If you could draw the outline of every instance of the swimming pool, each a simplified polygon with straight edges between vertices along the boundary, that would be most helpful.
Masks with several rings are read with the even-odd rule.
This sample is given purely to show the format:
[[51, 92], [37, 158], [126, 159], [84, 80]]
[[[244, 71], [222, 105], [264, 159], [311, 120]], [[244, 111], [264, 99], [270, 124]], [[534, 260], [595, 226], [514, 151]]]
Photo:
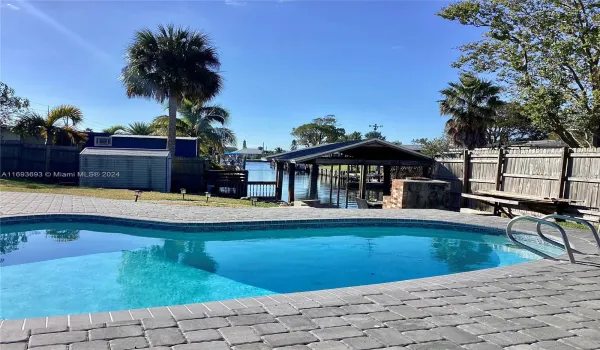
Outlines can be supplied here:
[[[190, 233], [88, 223], [58, 222], [39, 224], [4, 225], [0, 234], [0, 318], [9, 319], [130, 309], [201, 302], [388, 282], [503, 266], [539, 259], [536, 255], [514, 246], [503, 236], [434, 228], [382, 226], [302, 228]], [[545, 251], [554, 255], [562, 254], [561, 250], [544, 246]]]

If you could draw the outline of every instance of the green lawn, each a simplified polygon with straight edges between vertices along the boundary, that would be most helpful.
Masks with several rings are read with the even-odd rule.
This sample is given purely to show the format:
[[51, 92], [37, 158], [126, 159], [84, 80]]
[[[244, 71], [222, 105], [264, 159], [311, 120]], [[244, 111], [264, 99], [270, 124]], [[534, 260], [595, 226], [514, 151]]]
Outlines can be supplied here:
[[[19, 192], [42, 193], [62, 194], [102, 198], [134, 200], [134, 192], [130, 190], [118, 189], [108, 189], [46, 184], [23, 181], [0, 179], [0, 192], [4, 191]], [[212, 197], [207, 201], [205, 195], [186, 194], [185, 200], [182, 200], [182, 195], [175, 193], [143, 192], [139, 201], [152, 202], [164, 204], [181, 205], [209, 206], [214, 207], [251, 207], [251, 201], [235, 199]], [[258, 202], [257, 207], [274, 207], [278, 204]]]

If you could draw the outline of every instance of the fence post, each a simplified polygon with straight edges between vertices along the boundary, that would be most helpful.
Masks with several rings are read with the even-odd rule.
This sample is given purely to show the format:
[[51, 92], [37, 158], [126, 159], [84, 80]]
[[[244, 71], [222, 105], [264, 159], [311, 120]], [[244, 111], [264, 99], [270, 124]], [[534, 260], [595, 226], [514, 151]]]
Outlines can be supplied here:
[[[504, 160], [504, 150], [503, 148], [499, 148], [495, 178], [495, 190], [498, 191], [501, 189], [501, 183], [503, 170]], [[499, 215], [500, 210], [499, 205], [495, 205], [497, 206], [494, 206], [494, 215]]]
[[[468, 193], [469, 191], [469, 168], [470, 158], [469, 151], [467, 148], [463, 153], [463, 170], [462, 189], [462, 193]], [[468, 207], [468, 199], [466, 198], [462, 198], [462, 207]]]
[[563, 147], [563, 152], [561, 158], [560, 177], [558, 189], [557, 198], [563, 198], [565, 193], [565, 184], [566, 180], [568, 177], [568, 166], [570, 150], [568, 147]]

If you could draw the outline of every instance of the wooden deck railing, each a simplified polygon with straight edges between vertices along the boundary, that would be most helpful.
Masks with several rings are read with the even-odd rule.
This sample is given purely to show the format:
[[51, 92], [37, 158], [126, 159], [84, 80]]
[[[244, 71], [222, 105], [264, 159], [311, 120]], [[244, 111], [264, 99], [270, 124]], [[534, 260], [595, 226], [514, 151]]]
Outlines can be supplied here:
[[267, 198], [276, 198], [276, 181], [249, 181], [248, 184], [247, 197]]

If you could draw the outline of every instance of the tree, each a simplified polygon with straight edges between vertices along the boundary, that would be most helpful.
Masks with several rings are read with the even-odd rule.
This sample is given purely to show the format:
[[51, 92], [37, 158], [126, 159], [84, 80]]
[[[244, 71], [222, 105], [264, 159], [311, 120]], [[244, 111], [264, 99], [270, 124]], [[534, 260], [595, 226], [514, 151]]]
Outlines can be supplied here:
[[520, 0], [462, 0], [443, 8], [438, 15], [443, 18], [486, 30], [481, 40], [461, 46], [462, 55], [453, 66], [477, 72], [494, 74], [506, 85], [507, 93], [516, 98], [527, 108], [528, 114], [538, 126], [556, 133], [564, 142], [573, 147], [591, 145], [600, 146], [600, 7], [597, 0]]
[[123, 69], [120, 79], [125, 87], [128, 98], [142, 97], [156, 100], [161, 103], [168, 101], [169, 119], [168, 117], [167, 148], [171, 154], [175, 154], [177, 111], [183, 100], [206, 101], [218, 94], [222, 85], [222, 79], [218, 71], [220, 64], [217, 53], [206, 34], [169, 25], [165, 26], [159, 25], [156, 32], [146, 29], [136, 32], [133, 42], [128, 48], [126, 58], [127, 64]]
[[528, 141], [543, 140], [548, 138], [549, 133], [541, 128], [535, 125], [527, 115], [525, 109], [517, 103], [508, 103], [499, 107], [491, 125], [487, 128], [488, 140], [488, 144], [501, 144], [506, 145], [516, 141]]
[[297, 150], [298, 144], [297, 140], [292, 140], [290, 147], [290, 151], [294, 151]]
[[116, 134], [121, 134], [126, 132], [127, 127], [126, 127], [122, 125], [115, 125], [108, 128], [103, 129], [102, 131], [103, 133]]
[[293, 129], [291, 135], [295, 137], [298, 144], [303, 146], [310, 147], [326, 143], [330, 143], [339, 141], [343, 139], [345, 135], [345, 130], [338, 127], [336, 118], [332, 115], [328, 115], [324, 117], [313, 119], [312, 123], [305, 124]]
[[93, 129], [88, 127], [89, 128], [85, 128], [84, 131], [90, 133], [88, 132], [93, 132]]
[[134, 123], [130, 123], [126, 129], [126, 133], [128, 134], [135, 135], [151, 135], [155, 133], [154, 127], [152, 124], [143, 122], [132, 122]]
[[[180, 136], [195, 137], [199, 138], [199, 151], [205, 154], [212, 154], [211, 149], [218, 153], [224, 153], [227, 146], [236, 144], [236, 140], [235, 133], [230, 129], [223, 126], [228, 124], [231, 118], [229, 112], [225, 109], [217, 105], [209, 106], [188, 100], [184, 100], [179, 109], [181, 118], [176, 119], [176, 134]], [[164, 115], [154, 119], [153, 125], [158, 134], [166, 134], [170, 123], [169, 116]]]
[[375, 139], [386, 140], [386, 137], [382, 135], [382, 133], [378, 131], [370, 131], [364, 134], [365, 138], [366, 139]]
[[24, 98], [14, 96], [14, 89], [10, 88], [6, 83], [0, 82], [0, 125], [4, 125], [11, 121], [13, 116], [18, 116], [25, 112], [29, 106], [29, 100]]
[[343, 139], [345, 141], [351, 141], [358, 140], [362, 140], [362, 135], [360, 132], [356, 131], [349, 134], [346, 134]]
[[448, 152], [450, 148], [451, 143], [449, 138], [446, 134], [442, 136], [437, 138], [431, 139], [425, 138], [413, 139], [412, 144], [423, 146], [422, 147], [421, 153], [432, 156], [439, 155]]
[[275, 154], [285, 153], [286, 151], [280, 147], [276, 147], [273, 151], [274, 155]]
[[445, 99], [439, 101], [440, 110], [440, 114], [451, 116], [446, 125], [446, 132], [451, 138], [456, 145], [470, 149], [485, 146], [487, 142], [486, 132], [488, 127], [491, 123], [498, 107], [503, 104], [498, 97], [500, 91], [500, 87], [493, 85], [490, 81], [482, 80], [471, 74], [466, 73], [460, 75], [459, 82], [451, 82], [447, 88], [440, 91]]
[[247, 148], [246, 140], [243, 140], [243, 144], [242, 148], [245, 149]]
[[52, 144], [55, 144], [55, 138], [59, 139], [64, 136], [69, 139], [72, 143], [76, 144], [84, 142], [87, 138], [87, 134], [76, 129], [76, 126], [83, 121], [83, 115], [80, 109], [71, 105], [60, 105], [50, 110], [45, 117], [39, 114], [31, 112], [17, 121], [12, 129], [15, 133], [22, 136], [27, 135], [35, 136], [42, 135], [46, 140], [46, 160], [45, 171], [49, 173], [50, 169]]

